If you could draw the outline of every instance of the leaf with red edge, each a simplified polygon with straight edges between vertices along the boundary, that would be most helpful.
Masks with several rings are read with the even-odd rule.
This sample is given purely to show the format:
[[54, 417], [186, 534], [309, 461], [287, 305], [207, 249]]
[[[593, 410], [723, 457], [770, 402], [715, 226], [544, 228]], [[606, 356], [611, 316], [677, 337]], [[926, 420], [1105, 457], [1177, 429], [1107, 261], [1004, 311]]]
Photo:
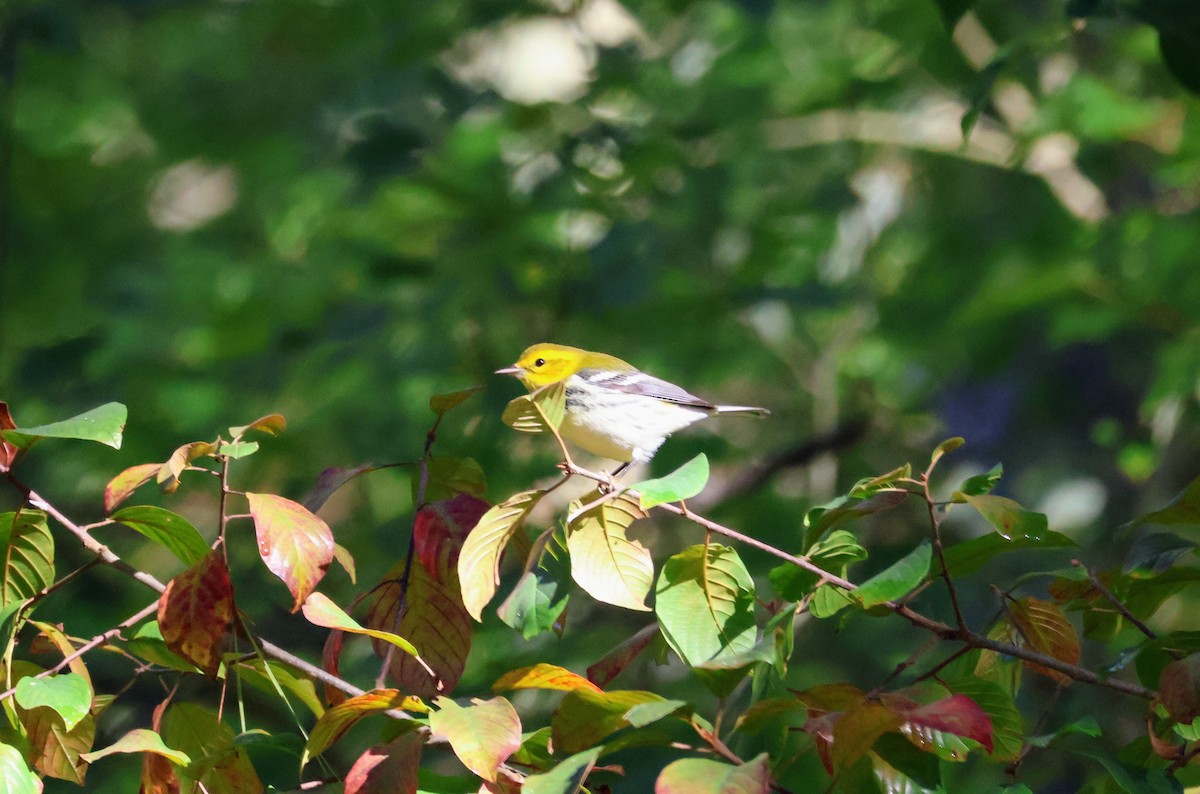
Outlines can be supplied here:
[[586, 672], [589, 680], [601, 687], [605, 686], [618, 675], [652, 643], [661, 637], [658, 623], [654, 622], [644, 627], [614, 648], [598, 661], [590, 666]]
[[278, 436], [286, 429], [286, 418], [276, 412], [259, 418], [245, 426], [229, 427], [229, 433], [234, 438], [240, 438], [249, 432], [256, 431], [272, 436]]
[[104, 514], [109, 514], [138, 488], [156, 476], [162, 468], [162, 463], [148, 463], [137, 465], [127, 468], [111, 479], [106, 486], [104, 494]]
[[357, 759], [346, 776], [344, 783], [344, 794], [416, 794], [418, 787], [418, 770], [424, 743], [422, 737], [413, 731], [402, 735], [387, 744], [370, 748]]
[[[1071, 665], [1077, 665], [1080, 659], [1081, 651], [1078, 637], [1073, 626], [1059, 607], [1052, 602], [1029, 597], [1024, 597], [1008, 604], [1010, 619], [1024, 640], [1026, 647], [1040, 652]], [[1025, 665], [1029, 669], [1047, 676], [1062, 684], [1072, 684], [1072, 679], [1063, 673], [1026, 660]]]
[[180, 784], [174, 768], [171, 763], [166, 757], [151, 753], [144, 753], [139, 794], [180, 794]]
[[501, 676], [492, 686], [493, 692], [497, 692], [518, 689], [544, 689], [568, 691], [583, 688], [598, 692], [602, 690], [587, 679], [562, 667], [546, 663], [539, 663], [534, 665], [513, 670]]
[[165, 643], [171, 651], [194, 664], [211, 678], [215, 678], [221, 661], [222, 642], [234, 616], [233, 590], [223, 556], [214, 550], [199, 562], [173, 578], [159, 600], [157, 619]]
[[178, 489], [181, 475], [193, 461], [215, 451], [214, 445], [206, 442], [191, 442], [177, 448], [165, 463], [161, 465], [156, 477], [160, 490], [164, 493], [173, 493]]
[[[21, 454], [21, 449], [4, 438], [0, 434], [0, 472], [9, 471]], [[7, 402], [0, 401], [0, 431], [13, 429], [17, 426], [11, 415]]]
[[501, 557], [511, 538], [523, 525], [529, 514], [544, 494], [544, 489], [519, 493], [491, 508], [481, 516], [464, 542], [458, 561], [458, 580], [463, 583], [461, 598], [470, 616], [477, 621], [482, 621], [482, 611], [495, 594], [499, 584], [499, 568]]
[[429, 726], [433, 736], [448, 741], [460, 761], [475, 774], [487, 781], [494, 782], [500, 778], [499, 768], [521, 745], [521, 723], [516, 711], [507, 699], [500, 696], [487, 701], [474, 700], [468, 705], [461, 705], [450, 698], [439, 697], [436, 702], [437, 710], [430, 714]]
[[321, 754], [332, 745], [364, 717], [377, 713], [394, 709], [410, 709], [414, 704], [412, 700], [395, 689], [379, 689], [353, 697], [329, 709], [317, 721], [311, 730], [302, 755], [301, 767], [305, 766], [311, 758]]
[[297, 612], [325, 574], [334, 557], [334, 542], [333, 533], [325, 522], [299, 503], [276, 495], [268, 494], [245, 493], [255, 526], [260, 555], [269, 569], [286, 584], [294, 599], [292, 612]]
[[915, 743], [922, 747], [922, 735], [928, 731], [944, 732], [976, 741], [991, 753], [993, 749], [993, 741], [991, 720], [983, 709], [966, 695], [956, 694], [928, 704], [897, 707], [894, 703], [885, 699], [884, 704], [905, 719], [901, 730]]
[[61, 716], [50, 707], [40, 707], [20, 713], [20, 720], [27, 734], [33, 753], [33, 767], [45, 775], [83, 785], [88, 765], [81, 755], [91, 750], [95, 735], [95, 722], [93, 716], [87, 715], [69, 731]]
[[764, 753], [740, 766], [708, 759], [687, 758], [672, 762], [663, 769], [655, 783], [655, 794], [766, 794], [770, 791], [771, 781], [768, 756]]

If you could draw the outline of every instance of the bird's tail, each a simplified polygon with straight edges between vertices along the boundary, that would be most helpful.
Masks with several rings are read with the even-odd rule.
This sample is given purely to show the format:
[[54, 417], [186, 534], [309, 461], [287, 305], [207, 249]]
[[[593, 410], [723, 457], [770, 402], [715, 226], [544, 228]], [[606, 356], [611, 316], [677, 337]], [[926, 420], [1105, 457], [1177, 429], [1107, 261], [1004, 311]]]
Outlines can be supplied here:
[[764, 417], [770, 415], [770, 411], [764, 408], [749, 406], [740, 406], [718, 405], [715, 408], [715, 413], [722, 414], [728, 414]]

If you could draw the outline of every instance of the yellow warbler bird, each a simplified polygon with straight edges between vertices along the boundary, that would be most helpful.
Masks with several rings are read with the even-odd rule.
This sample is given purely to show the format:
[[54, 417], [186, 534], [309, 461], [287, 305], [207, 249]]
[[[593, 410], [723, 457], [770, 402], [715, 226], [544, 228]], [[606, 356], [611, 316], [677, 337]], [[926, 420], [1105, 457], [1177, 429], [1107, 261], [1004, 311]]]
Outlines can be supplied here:
[[767, 415], [769, 411], [760, 407], [715, 405], [673, 384], [640, 371], [629, 363], [610, 355], [557, 344], [540, 343], [526, 349], [513, 366], [497, 370], [496, 374], [513, 374], [531, 391], [565, 381], [565, 414], [558, 431], [564, 439], [595, 455], [629, 464], [648, 462], [666, 438], [676, 431], [715, 414]]

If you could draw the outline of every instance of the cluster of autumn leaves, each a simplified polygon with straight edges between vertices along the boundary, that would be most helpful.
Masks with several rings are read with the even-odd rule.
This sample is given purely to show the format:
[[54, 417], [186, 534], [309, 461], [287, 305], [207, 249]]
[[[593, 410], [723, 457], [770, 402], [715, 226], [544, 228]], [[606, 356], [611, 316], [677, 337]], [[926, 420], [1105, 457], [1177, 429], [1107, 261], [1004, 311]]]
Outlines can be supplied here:
[[[843, 785], [937, 786], [937, 761], [961, 761], [974, 752], [1008, 764], [1018, 762], [1030, 741], [1015, 701], [1024, 669], [1064, 684], [1096, 677], [1078, 666], [1081, 642], [1067, 611], [1079, 610], [1089, 636], [1110, 637], [1134, 623], [1148, 634], [1136, 660], [1145, 689], [1130, 681], [1121, 690], [1152, 699], [1151, 746], [1164, 759], [1187, 755], [1200, 705], [1194, 635], [1155, 636], [1139, 619], [1199, 577], [1170, 565], [1193, 546], [1156, 532], [1134, 548], [1126, 572], [1097, 575], [1078, 566], [1048, 572], [1050, 600], [1008, 594], [984, 641], [965, 629], [914, 622], [966, 645], [901, 687], [869, 691], [838, 682], [792, 691], [787, 684], [797, 613], [828, 619], [848, 609], [913, 615], [908, 600], [942, 578], [949, 587], [1000, 554], [1020, 549], [1058, 549], [1076, 545], [1011, 500], [991, 494], [1001, 470], [970, 477], [945, 504], [928, 503], [937, 536], [937, 513], [957, 503], [975, 511], [996, 531], [943, 548], [926, 542], [859, 585], [845, 579], [848, 568], [868, 556], [847, 525], [915, 497], [954, 440], [939, 447], [923, 476], [906, 466], [857, 484], [843, 497], [807, 512], [800, 558], [776, 549], [784, 563], [770, 571], [771, 596], [761, 590], [735, 548], [713, 540], [720, 527], [675, 506], [704, 489], [709, 467], [702, 455], [666, 477], [618, 488], [605, 484], [571, 503], [561, 521], [534, 533], [525, 524], [540, 501], [580, 470], [568, 460], [561, 481], [488, 505], [481, 471], [473, 461], [429, 455], [420, 460], [411, 551], [356, 603], [363, 625], [316, 588], [335, 560], [355, 579], [354, 559], [316, 512], [337, 487], [377, 466], [327, 470], [304, 501], [231, 488], [229, 468], [286, 426], [277, 414], [229, 430], [228, 437], [180, 446], [165, 462], [132, 466], [111, 479], [104, 495], [105, 519], [83, 529], [17, 480], [11, 470], [31, 447], [45, 438], [81, 438], [119, 446], [125, 407], [111, 404], [63, 422], [20, 429], [0, 405], [0, 465], [30, 504], [0, 517], [7, 562], [0, 592], [8, 643], [8, 709], [21, 740], [0, 742], [0, 778], [9, 792], [38, 791], [42, 774], [83, 784], [89, 765], [111, 755], [141, 753], [143, 790], [261, 791], [265, 786], [252, 761], [253, 742], [233, 732], [214, 711], [169, 697], [156, 708], [152, 722], [95, 751], [96, 722], [113, 698], [94, 692], [83, 655], [95, 647], [115, 647], [144, 665], [246, 682], [310, 711], [313, 722], [295, 749], [300, 769], [327, 768], [321, 755], [366, 716], [388, 713], [381, 743], [359, 754], [344, 777], [346, 792], [416, 791], [422, 756], [433, 746], [447, 746], [488, 791], [575, 792], [588, 780], [619, 779], [600, 759], [631, 746], [694, 747], [657, 772], [659, 792], [766, 791], [786, 778], [804, 746], [813, 747], [829, 775]], [[500, 591], [504, 557], [514, 560], [512, 583], [494, 613], [524, 637], [566, 630], [566, 610], [574, 585], [597, 601], [653, 617], [644, 628], [598, 658], [584, 675], [547, 662], [508, 671], [495, 682], [489, 699], [455, 699], [475, 629]], [[31, 619], [44, 593], [58, 585], [50, 515], [103, 560], [160, 592], [156, 601], [121, 625], [89, 641], [71, 638], [62, 627]], [[330, 631], [319, 668], [255, 636], [238, 608], [226, 558], [243, 550], [226, 536], [229, 522], [251, 520], [261, 562], [288, 587], [292, 611]], [[692, 703], [610, 683], [644, 653], [673, 654], [724, 704], [715, 720]], [[121, 506], [151, 480], [170, 494], [190, 472], [215, 478], [222, 489], [217, 538], [211, 542], [179, 514], [153, 505]], [[177, 556], [184, 569], [165, 583], [124, 563], [92, 536], [120, 525]], [[705, 539], [657, 562], [629, 527], [666, 506], [705, 528]], [[526, 432], [555, 433], [562, 395], [542, 393], [515, 399], [504, 420]], [[368, 637], [385, 671], [368, 691], [341, 677], [342, 645], [354, 634]], [[506, 692], [542, 690], [560, 698], [545, 724], [525, 724]], [[26, 627], [51, 642], [64, 659], [47, 670], [12, 656]], [[1200, 485], [1163, 510], [1142, 518], [1151, 524], [1184, 523], [1200, 503]], [[431, 400], [437, 421], [471, 394], [470, 390]], [[1057, 735], [1098, 735], [1096, 720], [1083, 719], [1059, 728]], [[1005, 649], [1032, 650], [1017, 662]]]

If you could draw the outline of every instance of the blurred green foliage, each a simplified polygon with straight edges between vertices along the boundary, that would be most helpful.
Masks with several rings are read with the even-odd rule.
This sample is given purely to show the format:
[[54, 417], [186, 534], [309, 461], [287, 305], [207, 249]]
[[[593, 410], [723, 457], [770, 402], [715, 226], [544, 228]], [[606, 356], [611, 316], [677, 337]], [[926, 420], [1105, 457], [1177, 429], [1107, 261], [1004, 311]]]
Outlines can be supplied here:
[[[432, 422], [429, 395], [485, 382], [488, 387], [440, 427], [437, 452], [476, 457], [497, 499], [550, 472], [554, 446], [509, 432], [498, 415], [519, 387], [489, 376], [532, 341], [559, 341], [607, 351], [721, 402], [769, 405], [772, 418], [672, 439], [654, 467], [665, 472], [703, 450], [715, 463], [714, 479], [858, 420], [867, 428], [852, 447], [776, 473], [761, 489], [719, 509], [725, 523], [787, 546], [805, 509], [863, 477], [920, 457], [938, 437], [965, 435], [967, 470], [1004, 462], [1006, 492], [1050, 514], [1051, 528], [1098, 539], [1191, 480], [1200, 462], [1196, 396], [1200, 372], [1200, 109], [1194, 97], [1197, 21], [1189, 3], [958, 3], [932, 0], [616, 2], [196, 2], [161, 0], [0, 1], [0, 383], [19, 423], [32, 426], [115, 400], [131, 409], [124, 448], [29, 458], [34, 486], [96, 513], [107, 476], [273, 410], [288, 416], [289, 431], [237, 470], [244, 486], [301, 496], [323, 468], [416, 459]], [[353, 550], [369, 583], [403, 553], [411, 503], [406, 476], [394, 469], [368, 475], [327, 508], [340, 542]], [[900, 627], [856, 623], [854, 633], [809, 625], [799, 639], [812, 649], [797, 681], [810, 684], [853, 660], [867, 687], [907, 654]], [[584, 606], [571, 615], [559, 658], [577, 670], [629, 632], [625, 614]], [[489, 684], [490, 662], [537, 654], [504, 628], [478, 641], [465, 684]], [[884, 560], [924, 530], [889, 520], [862, 541]], [[178, 508], [211, 537], [215, 503], [194, 495]], [[124, 591], [82, 610], [127, 615], [148, 595]], [[261, 573], [237, 580], [238, 587], [270, 594], [281, 617], [287, 600]]]

